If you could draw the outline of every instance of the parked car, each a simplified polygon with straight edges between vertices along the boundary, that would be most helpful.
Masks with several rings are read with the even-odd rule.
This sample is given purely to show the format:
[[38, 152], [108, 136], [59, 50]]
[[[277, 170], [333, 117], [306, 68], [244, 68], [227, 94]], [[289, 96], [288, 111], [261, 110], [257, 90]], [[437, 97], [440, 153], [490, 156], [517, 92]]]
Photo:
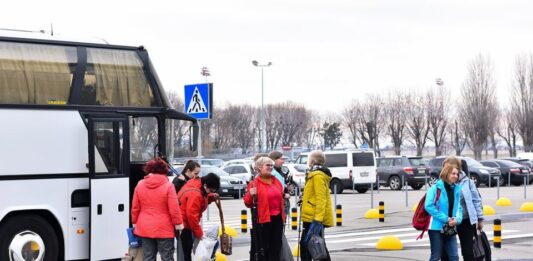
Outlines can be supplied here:
[[252, 179], [253, 173], [251, 165], [247, 164], [231, 164], [222, 168], [222, 171], [223, 170], [232, 176], [240, 179], [247, 183]]
[[377, 171], [380, 185], [388, 186], [393, 190], [400, 190], [406, 181], [414, 190], [419, 190], [424, 186], [426, 179], [426, 169], [427, 167], [422, 157], [391, 156], [386, 156], [388, 157], [377, 158]]
[[[493, 186], [497, 185], [497, 180], [501, 178], [501, 172], [496, 168], [484, 166], [479, 162], [471, 158], [467, 157], [459, 157], [460, 159], [464, 159], [468, 165], [468, 169], [471, 179], [475, 182], [476, 186], [483, 184]], [[429, 176], [430, 176], [429, 180], [430, 185], [434, 184], [439, 178], [439, 175], [442, 169], [443, 163], [447, 156], [439, 156], [430, 160], [428, 172]]]
[[289, 190], [290, 195], [293, 196], [296, 191], [296, 189], [302, 190], [305, 185], [305, 176], [307, 168], [307, 165], [301, 164], [295, 164], [291, 163], [289, 164], [284, 164], [283, 166], [287, 168], [289, 172], [289, 175], [291, 175], [292, 184], [294, 185], [294, 189], [293, 190]]
[[[199, 175], [201, 178], [209, 173], [213, 173], [220, 177], [220, 188], [218, 192], [217, 192], [221, 197], [226, 196], [230, 196], [236, 199], [243, 196], [246, 190], [246, 182], [245, 182], [238, 178], [230, 176], [227, 172], [217, 167], [208, 165], [201, 166], [201, 171]], [[184, 165], [174, 165], [174, 167], [180, 174], [183, 169]], [[173, 176], [168, 179], [172, 180], [174, 178], [174, 174]]]
[[529, 170], [529, 167], [521, 165], [518, 163], [508, 160], [485, 160], [480, 162], [486, 166], [493, 167], [499, 169], [502, 174], [501, 182], [500, 185], [512, 184], [517, 186], [524, 184], [524, 177], [526, 177], [526, 182], [532, 181], [532, 175]]
[[192, 160], [197, 162], [201, 165], [204, 166], [209, 165], [211, 166], [222, 167], [224, 163], [224, 161], [220, 159], [216, 159], [200, 158], [175, 158], [174, 160], [174, 164], [180, 164], [184, 165], [188, 160]]
[[[350, 189], [355, 188], [356, 191], [360, 193], [364, 193], [370, 189], [370, 185], [375, 183], [376, 179], [376, 164], [374, 151], [369, 149], [358, 149], [356, 150], [330, 151], [325, 151], [326, 161], [325, 166], [329, 168], [332, 174], [332, 178], [330, 182], [330, 189], [333, 193], [336, 187], [336, 193], [340, 194], [345, 189]], [[294, 163], [307, 165], [307, 162], [309, 153], [301, 153]]]
[[233, 159], [235, 160], [230, 160], [225, 162], [222, 167], [225, 167], [230, 165], [241, 164], [246, 164], [252, 167], [254, 163], [252, 159]]
[[518, 158], [506, 158], [503, 160], [509, 160], [517, 163], [524, 166], [528, 167], [530, 172], [532, 172], [533, 170], [533, 163], [532, 161], [528, 159]]

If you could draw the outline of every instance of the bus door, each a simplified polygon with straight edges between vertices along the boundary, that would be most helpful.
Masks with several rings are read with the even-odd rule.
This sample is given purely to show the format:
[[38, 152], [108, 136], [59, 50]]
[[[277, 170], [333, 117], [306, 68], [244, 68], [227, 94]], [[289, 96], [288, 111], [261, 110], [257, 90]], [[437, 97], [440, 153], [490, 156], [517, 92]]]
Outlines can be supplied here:
[[88, 144], [90, 189], [90, 260], [100, 260], [120, 258], [127, 252], [128, 240], [126, 233], [129, 223], [130, 210], [129, 201], [129, 137], [128, 118], [124, 116], [88, 116], [89, 140]]

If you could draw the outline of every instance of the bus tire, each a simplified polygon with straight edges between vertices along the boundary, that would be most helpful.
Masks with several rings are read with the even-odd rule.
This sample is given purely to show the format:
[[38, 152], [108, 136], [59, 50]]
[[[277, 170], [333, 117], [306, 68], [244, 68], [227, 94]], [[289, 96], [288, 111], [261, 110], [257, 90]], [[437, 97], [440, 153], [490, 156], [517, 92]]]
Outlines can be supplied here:
[[11, 244], [15, 239], [18, 236], [23, 232], [28, 232], [33, 236], [40, 238], [44, 244], [44, 261], [54, 261], [59, 260], [59, 245], [58, 238], [51, 224], [41, 217], [37, 215], [20, 215], [18, 216], [12, 216], [1, 225], [0, 230], [0, 256], [0, 260], [10, 260], [9, 253], [9, 248]]

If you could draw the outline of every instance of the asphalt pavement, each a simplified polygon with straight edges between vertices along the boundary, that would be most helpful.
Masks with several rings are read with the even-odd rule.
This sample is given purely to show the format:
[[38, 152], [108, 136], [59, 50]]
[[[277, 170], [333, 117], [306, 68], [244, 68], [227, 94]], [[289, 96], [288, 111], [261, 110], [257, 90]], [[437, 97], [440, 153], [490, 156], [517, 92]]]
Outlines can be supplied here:
[[[430, 251], [427, 235], [421, 240], [415, 240], [420, 233], [411, 227], [413, 208], [425, 192], [424, 188], [418, 191], [393, 191], [386, 189], [362, 194], [354, 193], [350, 190], [346, 190], [340, 195], [332, 195], [332, 202], [336, 201], [343, 208], [342, 227], [327, 228], [325, 234], [327, 245], [333, 260], [428, 260]], [[527, 199], [524, 199], [524, 187], [501, 187], [499, 193], [499, 197], [507, 197], [512, 202], [512, 206], [501, 207], [496, 205], [498, 193], [496, 188], [482, 187], [478, 189], [482, 195], [484, 205], [489, 205], [495, 209], [496, 215], [486, 216], [485, 231], [492, 241], [493, 229], [492, 221], [497, 218], [502, 219], [502, 249], [493, 249], [493, 260], [533, 260], [533, 212], [525, 213], [519, 211], [520, 207], [525, 201], [533, 202], [533, 186], [526, 187]], [[227, 260], [249, 260], [250, 237], [249, 232], [245, 233], [240, 233], [241, 221], [241, 210], [246, 209], [248, 214], [248, 226], [251, 227], [250, 212], [245, 208], [242, 199], [222, 199], [225, 223], [238, 233], [233, 242], [233, 253]], [[403, 250], [393, 251], [376, 250], [376, 242], [384, 236], [395, 236], [400, 240], [403, 246]], [[376, 219], [365, 219], [365, 213], [373, 206], [377, 210], [379, 201], [383, 201], [385, 205], [385, 222], [380, 222]], [[203, 222], [205, 229], [219, 224], [218, 212], [215, 205], [211, 205], [208, 212], [204, 213]], [[285, 234], [292, 249], [297, 245], [298, 232], [287, 226]], [[293, 197], [290, 205], [295, 206]]]

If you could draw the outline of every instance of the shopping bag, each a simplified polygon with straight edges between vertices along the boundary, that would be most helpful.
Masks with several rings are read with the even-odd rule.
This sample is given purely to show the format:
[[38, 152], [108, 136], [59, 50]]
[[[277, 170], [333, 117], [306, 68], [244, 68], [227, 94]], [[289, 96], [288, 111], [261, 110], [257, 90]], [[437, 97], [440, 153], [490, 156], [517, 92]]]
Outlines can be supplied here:
[[209, 237], [203, 237], [199, 242], [197, 246], [192, 260], [195, 261], [211, 261], [211, 259], [212, 253], [217, 241]]
[[179, 235], [179, 233], [178, 231], [176, 235], [177, 244], [176, 251], [177, 257], [177, 261], [184, 261], [184, 259], [185, 255], [183, 250], [182, 243], [181, 239]]
[[283, 233], [282, 238], [282, 242], [280, 254], [280, 261], [294, 261], [293, 255], [285, 235]]
[[129, 246], [133, 248], [137, 248], [141, 246], [141, 241], [134, 233], [134, 228], [127, 228], [127, 234], [128, 238]]
[[485, 258], [485, 252], [481, 236], [480, 237], [480, 232], [481, 231], [477, 230], [477, 233], [474, 234], [473, 241], [473, 252], [475, 260], [479, 261], [483, 261]]
[[326, 249], [325, 241], [323, 237], [318, 234], [312, 234], [307, 244], [308, 252], [313, 260], [317, 260], [326, 259], [328, 256]]

